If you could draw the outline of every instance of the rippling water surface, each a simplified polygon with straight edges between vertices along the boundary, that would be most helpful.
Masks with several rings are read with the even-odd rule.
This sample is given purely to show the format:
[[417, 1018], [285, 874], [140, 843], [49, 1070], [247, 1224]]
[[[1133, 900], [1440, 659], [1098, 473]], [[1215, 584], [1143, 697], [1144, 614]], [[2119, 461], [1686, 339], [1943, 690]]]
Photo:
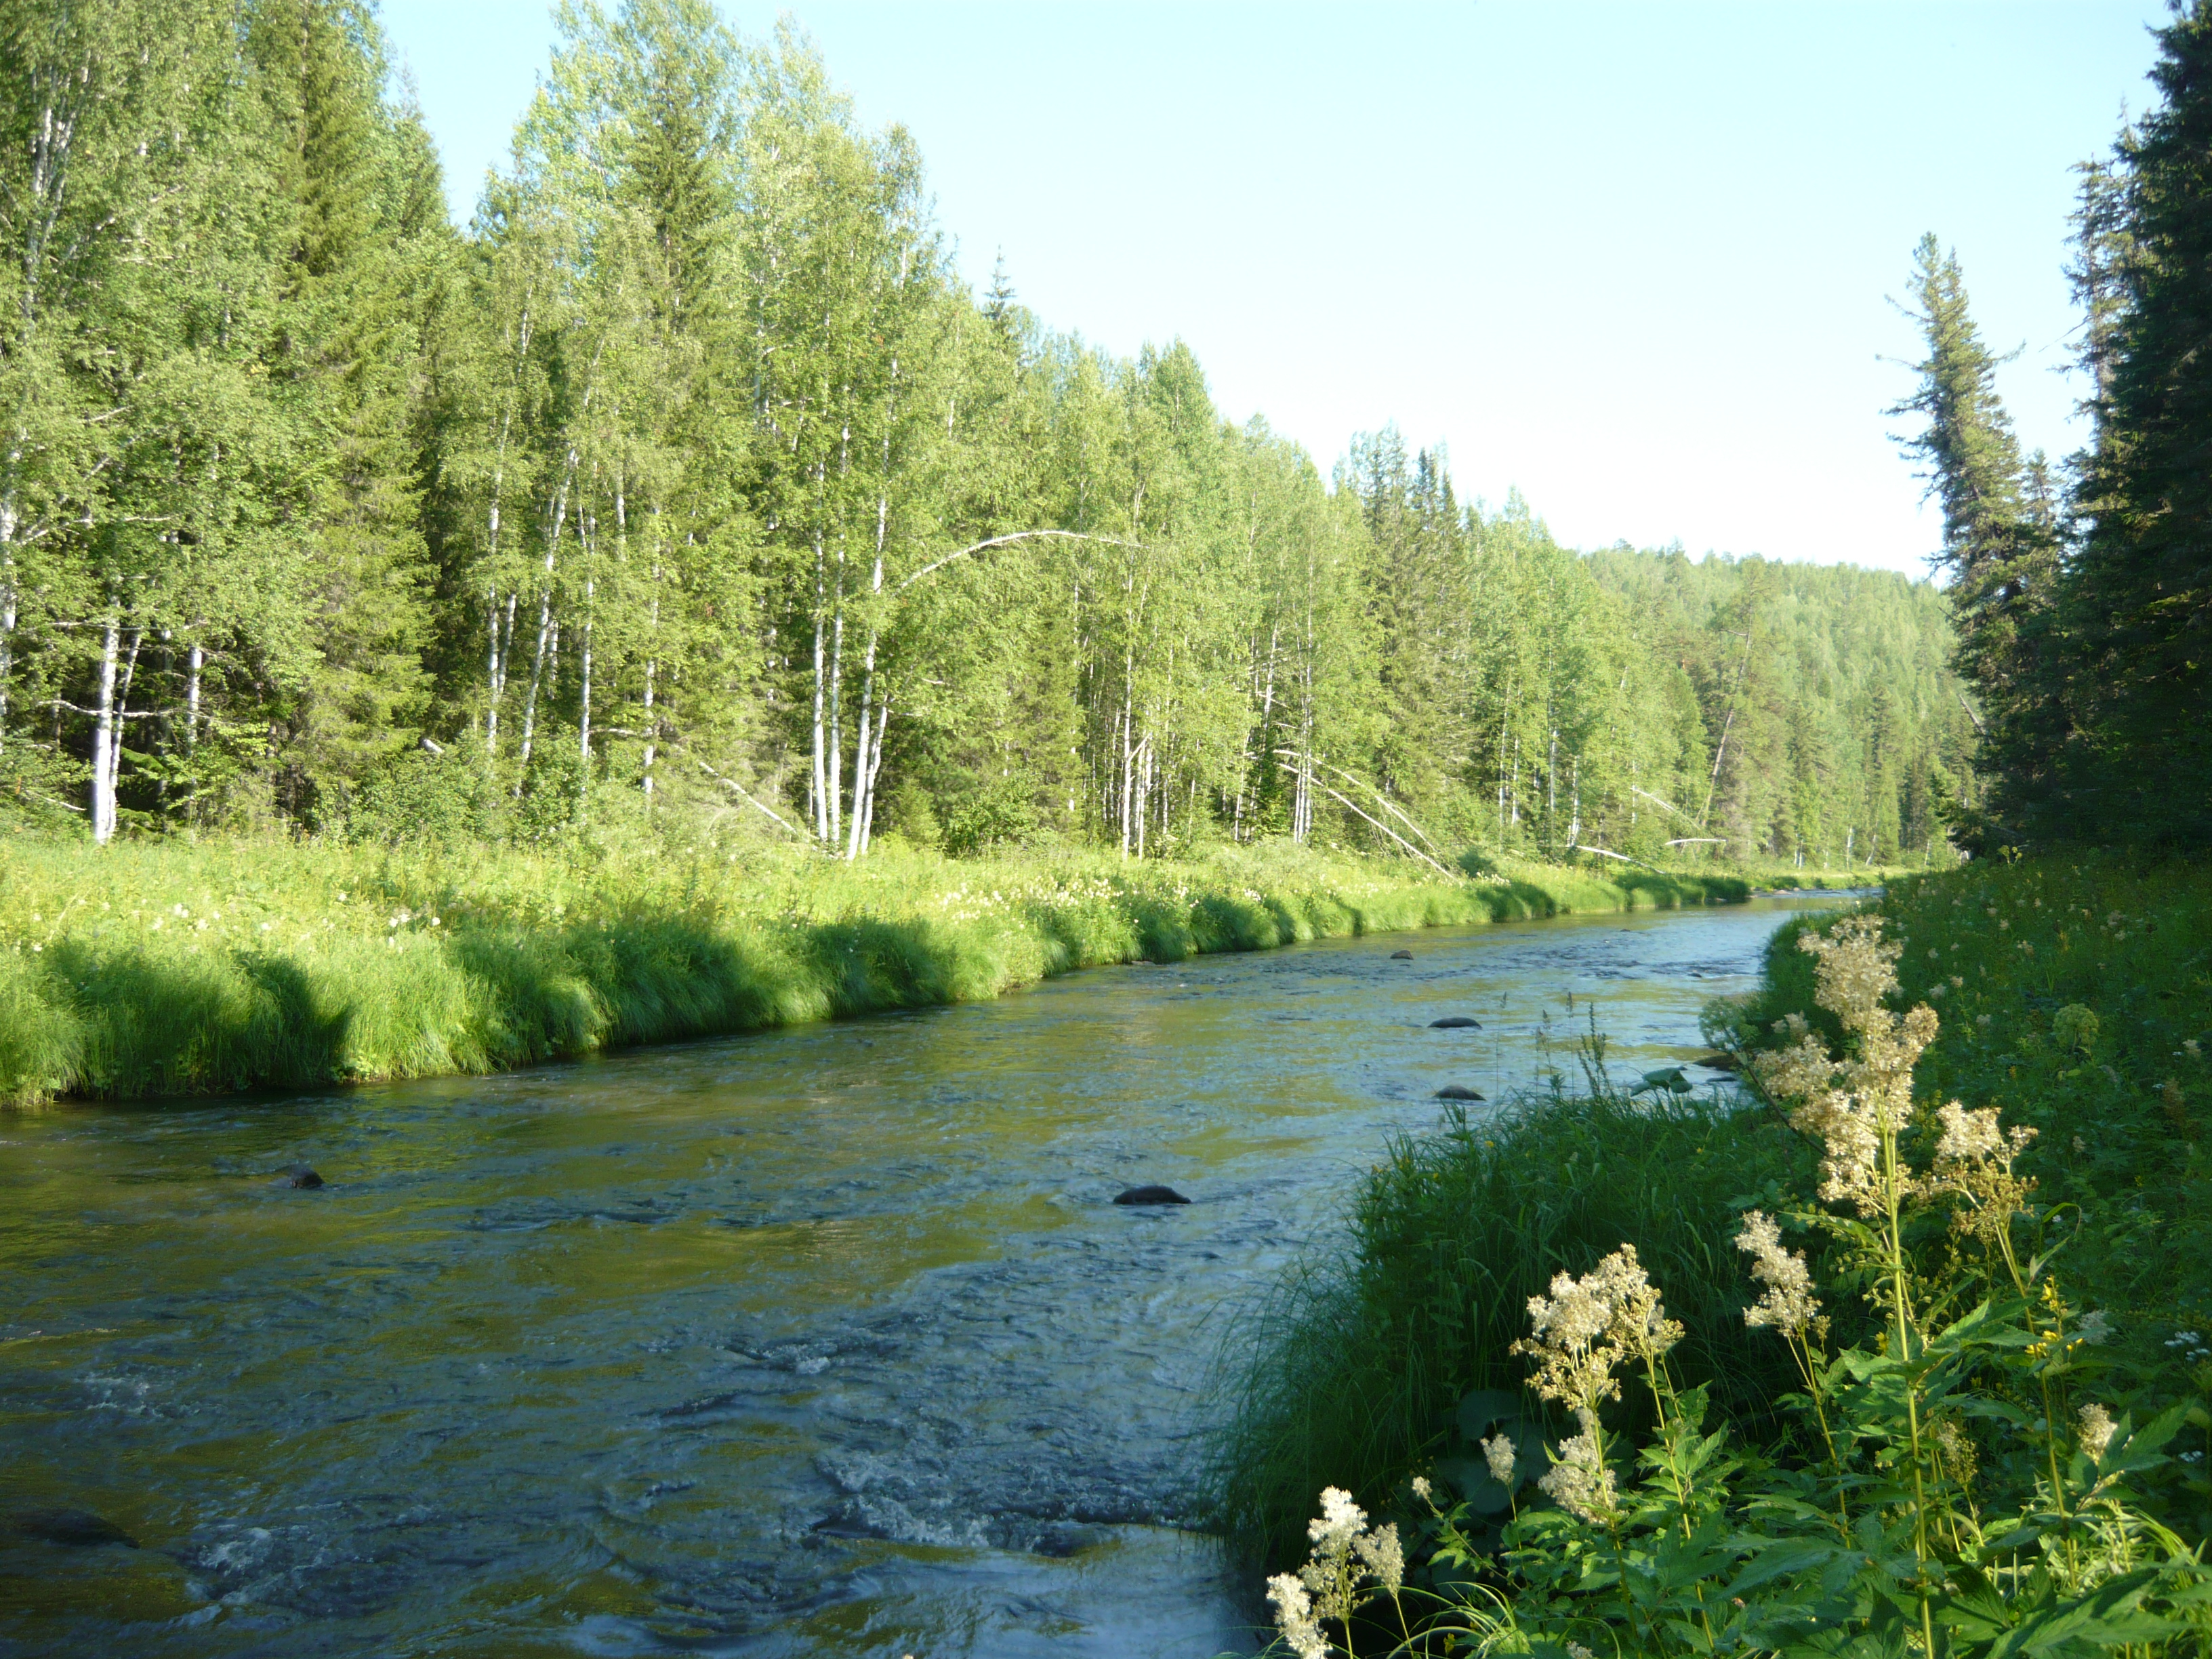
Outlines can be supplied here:
[[[641, 1655], [1202, 1656], [1248, 1650], [1255, 1607], [1203, 1538], [1181, 1529], [1225, 1317], [1298, 1250], [1325, 1241], [1351, 1184], [1393, 1132], [1431, 1126], [1446, 1082], [1500, 1096], [1542, 1070], [1544, 1020], [1564, 1040], [1593, 1003], [1624, 1071], [1698, 1053], [1696, 1012], [1710, 995], [1747, 988], [1787, 900], [1723, 910], [1432, 932], [1085, 974], [997, 1002], [659, 1049], [534, 1073], [179, 1107], [72, 1109], [0, 1122], [0, 1653], [191, 1655]], [[63, 1544], [6, 1531], [5, 1515], [64, 1506], [103, 1516], [141, 1546]], [[1116, 1191], [1154, 1181], [1190, 1195], [1188, 1208], [1116, 1209]], [[303, 1192], [273, 1178], [306, 1162], [330, 1184]], [[1481, 1031], [1429, 1030], [1455, 1012], [1481, 1019]]]

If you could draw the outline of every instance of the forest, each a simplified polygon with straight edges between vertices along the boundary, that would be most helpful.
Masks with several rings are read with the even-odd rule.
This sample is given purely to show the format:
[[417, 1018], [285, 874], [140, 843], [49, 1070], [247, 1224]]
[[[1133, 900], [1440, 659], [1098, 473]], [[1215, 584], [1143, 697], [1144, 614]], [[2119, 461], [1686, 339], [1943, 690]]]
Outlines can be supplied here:
[[1425, 856], [1478, 842], [1529, 856], [1751, 856], [1832, 866], [1948, 860], [1947, 816], [1976, 809], [1975, 712], [1948, 665], [1953, 623], [1940, 590], [1887, 574], [1620, 547], [1587, 555], [1559, 545], [1529, 504], [1463, 500], [1444, 456], [1385, 428], [1358, 437], [1329, 470], [1264, 425], [1224, 421], [1183, 343], [1118, 358], [1030, 314], [1002, 266], [981, 294], [961, 280], [908, 134], [865, 131], [803, 36], [743, 42], [700, 0], [564, 7], [560, 46], [465, 231], [451, 226], [436, 150], [359, 0], [104, 0], [85, 7], [11, 6], [0, 212], [11, 300], [0, 328], [0, 810], [21, 830], [111, 837], [218, 831], [541, 843], [611, 819], [712, 817], [854, 860], [888, 840], [952, 853], [1088, 846], [1138, 858], [1261, 837]]

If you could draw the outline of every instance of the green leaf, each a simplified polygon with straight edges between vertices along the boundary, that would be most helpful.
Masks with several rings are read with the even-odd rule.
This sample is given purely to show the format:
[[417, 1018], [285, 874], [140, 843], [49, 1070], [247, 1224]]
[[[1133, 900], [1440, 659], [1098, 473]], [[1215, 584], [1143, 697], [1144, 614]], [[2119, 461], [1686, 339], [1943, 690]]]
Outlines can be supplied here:
[[1980, 1659], [2021, 1659], [2056, 1653], [2075, 1644], [2106, 1648], [2156, 1639], [2180, 1627], [2172, 1621], [2140, 1612], [2139, 1604], [2163, 1570], [2152, 1566], [2111, 1580], [2082, 1596], [2037, 1607], [1989, 1646]]

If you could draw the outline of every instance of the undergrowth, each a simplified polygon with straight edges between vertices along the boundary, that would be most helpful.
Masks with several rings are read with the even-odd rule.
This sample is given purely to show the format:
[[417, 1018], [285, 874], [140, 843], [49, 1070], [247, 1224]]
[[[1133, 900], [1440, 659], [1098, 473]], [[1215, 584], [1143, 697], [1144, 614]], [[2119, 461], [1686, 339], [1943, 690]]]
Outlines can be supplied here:
[[[1707, 1034], [1740, 1053], [1747, 1086], [1736, 1103], [1642, 1107], [1620, 1098], [1593, 1066], [1588, 1099], [1554, 1094], [1480, 1129], [1454, 1117], [1437, 1135], [1401, 1144], [1363, 1186], [1348, 1239], [1292, 1276], [1249, 1333], [1240, 1413], [1213, 1465], [1222, 1518], [1238, 1541], [1305, 1566], [1272, 1591], [1287, 1644], [1301, 1653], [1334, 1650], [1328, 1626], [1360, 1651], [1924, 1653], [2198, 1652], [2212, 1630], [2212, 1587], [2201, 1565], [2212, 1522], [2212, 1182], [2203, 1145], [2212, 1027], [2212, 877], [2096, 855], [1898, 879], [1854, 921], [1801, 917], [1777, 935], [1759, 995], [1708, 1011]], [[1645, 1384], [1609, 1404], [1595, 1373], [1567, 1389], [1546, 1358], [1528, 1394], [1510, 1347], [1540, 1358], [1614, 1290], [1604, 1342]]]
[[[1897, 970], [1903, 997], [1938, 1010], [1942, 1027], [1914, 1071], [1922, 1096], [2002, 1109], [2008, 1120], [2039, 1131], [2021, 1163], [2046, 1205], [2077, 1204], [2094, 1222], [2067, 1249], [2070, 1271], [2094, 1281], [2122, 1326], [2121, 1347], [2154, 1362], [2172, 1328], [2212, 1325], [2212, 872], [2179, 860], [2160, 865], [2102, 854], [1971, 866], [1948, 875], [1900, 881], [1865, 909], [1883, 916], [1903, 948]], [[1832, 1042], [1841, 1036], [1833, 1016], [1815, 1006], [1811, 957], [1797, 947], [1800, 935], [1826, 919], [1801, 916], [1784, 925], [1770, 944], [1764, 988], [1746, 1007], [1712, 1010], [1708, 1033], [1728, 1043], [1771, 1044], [1773, 1023], [1796, 1013]]]

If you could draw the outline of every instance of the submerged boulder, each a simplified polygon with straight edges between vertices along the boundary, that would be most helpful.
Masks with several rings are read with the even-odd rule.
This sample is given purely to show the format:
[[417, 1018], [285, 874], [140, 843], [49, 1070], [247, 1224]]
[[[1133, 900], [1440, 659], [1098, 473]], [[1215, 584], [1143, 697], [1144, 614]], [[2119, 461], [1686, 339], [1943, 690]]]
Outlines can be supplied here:
[[1486, 1098], [1478, 1091], [1461, 1085], [1448, 1085], [1436, 1091], [1434, 1097], [1439, 1100], [1472, 1102], [1483, 1102]]
[[1413, 953], [1410, 950], [1405, 949], [1400, 949], [1391, 953], [1391, 959], [1412, 961]]
[[1192, 1201], [1170, 1188], [1161, 1185], [1144, 1185], [1126, 1189], [1112, 1200], [1117, 1206], [1133, 1206], [1186, 1205]]
[[1482, 1030], [1479, 1021], [1467, 1016], [1449, 1016], [1431, 1021], [1431, 1029], [1469, 1029]]
[[324, 1179], [310, 1167], [302, 1164], [293, 1166], [283, 1177], [284, 1184], [294, 1188], [310, 1189], [319, 1188], [325, 1184]]
[[87, 1510], [64, 1507], [27, 1509], [6, 1516], [6, 1528], [22, 1535], [66, 1547], [94, 1547], [116, 1543], [132, 1549], [138, 1547], [137, 1540], [106, 1518]]

